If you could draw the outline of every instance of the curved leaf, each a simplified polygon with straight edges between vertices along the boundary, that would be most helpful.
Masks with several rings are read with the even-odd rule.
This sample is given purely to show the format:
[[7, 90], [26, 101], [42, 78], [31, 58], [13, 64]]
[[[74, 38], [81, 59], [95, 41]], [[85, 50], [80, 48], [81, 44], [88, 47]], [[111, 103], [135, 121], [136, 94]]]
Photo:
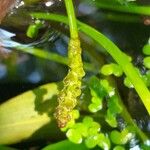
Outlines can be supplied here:
[[66, 140], [59, 142], [55, 144], [50, 145], [42, 149], [45, 150], [67, 150], [65, 149], [70, 150], [89, 150], [83, 143], [81, 144], [75, 144], [67, 140]]

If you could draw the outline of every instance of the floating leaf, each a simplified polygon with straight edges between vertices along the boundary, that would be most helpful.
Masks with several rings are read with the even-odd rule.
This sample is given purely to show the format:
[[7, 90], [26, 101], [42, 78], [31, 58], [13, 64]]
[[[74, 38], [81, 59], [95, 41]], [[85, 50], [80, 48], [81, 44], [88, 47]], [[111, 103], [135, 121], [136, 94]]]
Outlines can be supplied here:
[[117, 119], [116, 118], [117, 114], [121, 113], [122, 112], [122, 108], [119, 103], [118, 97], [115, 95], [111, 97], [108, 101], [108, 107], [107, 114], [105, 118], [106, 121], [109, 125], [113, 127], [117, 127]]
[[143, 61], [144, 66], [149, 69], [150, 69], [150, 57], [145, 57]]
[[30, 25], [27, 30], [27, 33], [26, 33], [28, 37], [33, 38], [37, 37], [39, 29], [43, 26], [42, 22], [40, 20], [36, 20], [35, 23], [35, 24]]
[[113, 143], [115, 144], [122, 145], [126, 144], [129, 140], [131, 140], [132, 137], [133, 139], [133, 134], [127, 131], [129, 130], [125, 129], [123, 130], [121, 131], [123, 132], [120, 132], [116, 130], [112, 131], [110, 135], [110, 137]]
[[121, 146], [116, 146], [116, 148], [115, 146], [113, 150], [125, 150], [125, 148]]
[[107, 113], [105, 119], [108, 124], [113, 127], [117, 127], [117, 124], [116, 115], [112, 114], [108, 108]]
[[86, 139], [85, 140], [85, 145], [89, 148], [93, 148], [97, 145], [98, 141], [98, 136], [96, 135], [92, 135], [90, 136]]
[[122, 108], [120, 104], [119, 103], [118, 97], [115, 95], [111, 97], [108, 101], [108, 107], [109, 111], [113, 114], [118, 114], [122, 112]]
[[102, 133], [101, 132], [98, 136], [98, 146], [102, 148], [104, 150], [109, 150], [111, 146], [111, 144], [109, 138]]
[[94, 135], [100, 131], [100, 127], [99, 123], [93, 121], [91, 125], [88, 129], [88, 135]]
[[113, 74], [113, 68], [111, 64], [107, 64], [103, 66], [100, 71], [102, 74], [107, 76]]
[[106, 91], [107, 95], [111, 96], [110, 97], [114, 95], [115, 93], [114, 88], [112, 88], [109, 84], [108, 80], [107, 80], [103, 79], [105, 80], [100, 80], [101, 85]]
[[92, 124], [93, 120], [93, 118], [91, 117], [87, 116], [83, 118], [83, 123], [85, 127], [86, 125], [88, 129]]
[[144, 45], [143, 49], [143, 53], [146, 55], [150, 55], [150, 44], [145, 44], [147, 45]]
[[90, 112], [94, 113], [102, 109], [102, 102], [100, 100], [99, 104], [95, 103], [91, 103], [88, 107], [90, 111]]
[[124, 80], [124, 85], [129, 88], [134, 88], [134, 87], [129, 78], [127, 76]]
[[106, 90], [101, 84], [99, 79], [98, 78], [94, 76], [95, 77], [90, 78], [89, 86], [91, 91], [91, 95], [97, 97], [95, 96], [102, 98], [107, 95], [107, 91]]
[[74, 129], [69, 129], [66, 134], [66, 135], [70, 141], [74, 143], [79, 144], [82, 142], [82, 138], [81, 134]]
[[118, 77], [120, 77], [123, 73], [123, 72], [122, 68], [118, 65], [114, 63], [110, 63], [112, 64], [107, 64], [102, 67], [100, 71], [101, 73], [107, 76], [109, 75], [113, 75], [112, 74]]

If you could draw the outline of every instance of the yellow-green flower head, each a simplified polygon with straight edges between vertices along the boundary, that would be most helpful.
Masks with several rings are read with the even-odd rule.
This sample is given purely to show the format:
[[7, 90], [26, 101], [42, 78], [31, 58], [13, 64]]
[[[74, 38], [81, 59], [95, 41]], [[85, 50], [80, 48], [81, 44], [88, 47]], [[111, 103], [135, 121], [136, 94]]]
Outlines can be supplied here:
[[71, 113], [74, 108], [77, 104], [77, 97], [80, 96], [81, 92], [81, 82], [82, 78], [85, 74], [83, 69], [83, 65], [81, 55], [82, 50], [80, 46], [80, 42], [79, 39], [71, 39], [69, 45], [68, 54], [69, 64], [68, 64], [70, 69], [69, 70], [67, 75], [64, 79], [63, 84], [64, 82], [64, 86], [62, 90], [63, 91], [60, 91], [58, 98], [58, 103], [59, 103], [56, 109], [56, 114], [55, 114], [58, 124], [59, 127], [65, 127], [68, 122], [72, 119], [73, 119]]

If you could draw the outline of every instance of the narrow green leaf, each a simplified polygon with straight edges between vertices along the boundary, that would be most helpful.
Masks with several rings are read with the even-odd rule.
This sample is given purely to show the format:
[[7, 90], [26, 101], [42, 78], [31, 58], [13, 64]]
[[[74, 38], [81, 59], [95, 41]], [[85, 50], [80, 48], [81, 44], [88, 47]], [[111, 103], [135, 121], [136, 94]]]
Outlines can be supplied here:
[[75, 144], [69, 141], [69, 140], [65, 140], [54, 144], [49, 145], [42, 149], [43, 150], [88, 150], [88, 148], [83, 144]]

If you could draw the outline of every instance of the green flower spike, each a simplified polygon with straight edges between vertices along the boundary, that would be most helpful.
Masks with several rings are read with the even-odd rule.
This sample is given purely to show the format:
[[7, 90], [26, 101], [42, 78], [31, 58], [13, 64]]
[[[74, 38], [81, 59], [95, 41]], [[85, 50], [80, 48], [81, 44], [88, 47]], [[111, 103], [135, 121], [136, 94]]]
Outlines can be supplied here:
[[70, 69], [68, 73], [63, 82], [64, 82], [64, 86], [62, 90], [59, 94], [58, 97], [58, 106], [57, 106], [55, 115], [58, 123], [58, 126], [61, 128], [65, 127], [68, 122], [73, 119], [71, 113], [77, 104], [77, 97], [80, 96], [81, 92], [81, 82], [82, 78], [85, 74], [83, 69], [83, 65], [81, 57], [81, 53], [80, 42], [78, 39], [71, 39], [69, 45], [68, 53], [69, 67]]

